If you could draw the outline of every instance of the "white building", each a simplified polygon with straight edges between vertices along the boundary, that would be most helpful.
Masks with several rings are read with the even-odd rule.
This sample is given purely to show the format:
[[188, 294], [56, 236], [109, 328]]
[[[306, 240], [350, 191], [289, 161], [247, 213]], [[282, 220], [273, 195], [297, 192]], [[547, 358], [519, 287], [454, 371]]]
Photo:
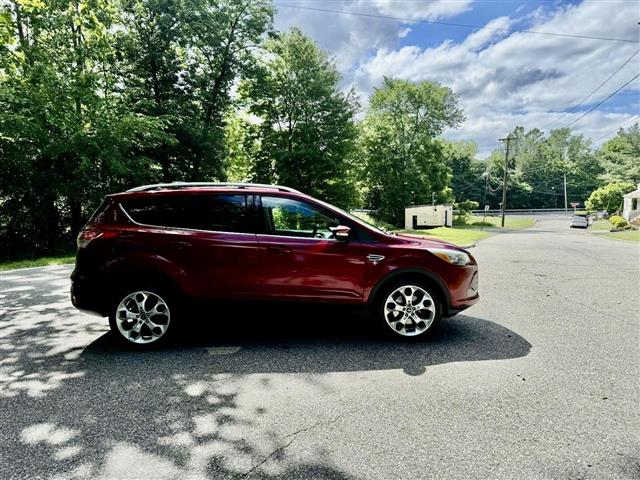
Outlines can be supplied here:
[[405, 208], [405, 230], [416, 230], [424, 228], [437, 227], [443, 226], [452, 227], [453, 217], [453, 206], [450, 204], [442, 204], [438, 205], [425, 205], [413, 206]]
[[640, 217], [640, 184], [638, 184], [638, 188], [634, 191], [630, 192], [623, 196], [623, 211], [622, 215], [628, 222], [632, 222]]

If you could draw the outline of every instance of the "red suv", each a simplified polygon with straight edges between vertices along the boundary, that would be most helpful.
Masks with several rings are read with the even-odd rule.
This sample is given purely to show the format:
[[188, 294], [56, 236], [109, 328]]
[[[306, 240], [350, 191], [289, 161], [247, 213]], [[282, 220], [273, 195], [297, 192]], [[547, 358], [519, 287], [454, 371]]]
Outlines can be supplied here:
[[341, 303], [370, 306], [377, 322], [396, 336], [419, 337], [431, 332], [442, 316], [451, 316], [478, 301], [478, 269], [474, 258], [465, 250], [443, 242], [405, 235], [389, 234], [340, 209], [286, 187], [254, 184], [210, 183], [172, 183], [145, 186], [108, 196], [78, 236], [78, 253], [72, 278], [71, 297], [75, 307], [109, 317], [110, 326], [116, 337], [128, 344], [143, 347], [164, 342], [178, 321], [189, 322], [189, 317], [178, 318], [187, 299], [243, 299]]

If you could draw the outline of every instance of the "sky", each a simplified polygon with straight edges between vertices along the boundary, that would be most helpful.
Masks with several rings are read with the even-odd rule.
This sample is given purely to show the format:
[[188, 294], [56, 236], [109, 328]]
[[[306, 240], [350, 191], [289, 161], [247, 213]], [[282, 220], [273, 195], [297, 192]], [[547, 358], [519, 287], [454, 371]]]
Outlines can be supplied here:
[[[479, 145], [479, 158], [485, 158], [515, 126], [522, 126], [527, 130], [537, 127], [545, 131], [570, 125], [573, 131], [592, 139], [595, 147], [615, 135], [619, 126], [630, 126], [640, 119], [640, 78], [635, 79], [617, 94], [583, 117], [579, 117], [610, 95], [640, 72], [640, 16], [640, 0], [592, 0], [588, 1], [518, 0], [276, 0], [275, 28], [285, 31], [296, 25], [332, 56], [342, 76], [341, 89], [355, 87], [365, 108], [369, 96], [385, 76], [415, 81], [435, 81], [454, 89], [467, 118], [461, 128], [445, 131], [444, 137], [454, 140], [473, 140]], [[521, 30], [571, 35], [631, 40], [619, 41], [526, 33]], [[486, 28], [434, 24], [428, 22], [481, 26]], [[317, 9], [339, 11], [352, 13], [336, 13]]]

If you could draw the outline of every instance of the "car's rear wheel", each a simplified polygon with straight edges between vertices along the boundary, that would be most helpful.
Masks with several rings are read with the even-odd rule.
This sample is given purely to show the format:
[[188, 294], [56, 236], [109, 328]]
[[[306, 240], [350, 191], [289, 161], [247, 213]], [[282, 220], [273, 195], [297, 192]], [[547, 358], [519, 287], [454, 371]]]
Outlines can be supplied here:
[[153, 286], [124, 289], [115, 297], [109, 319], [111, 331], [122, 344], [139, 349], [155, 348], [165, 343], [170, 337], [178, 308], [177, 296], [167, 289]]
[[442, 316], [442, 304], [438, 295], [429, 286], [413, 281], [398, 282], [384, 292], [381, 297], [381, 301], [378, 306], [378, 315], [387, 331], [397, 338], [415, 339], [428, 337], [436, 328]]

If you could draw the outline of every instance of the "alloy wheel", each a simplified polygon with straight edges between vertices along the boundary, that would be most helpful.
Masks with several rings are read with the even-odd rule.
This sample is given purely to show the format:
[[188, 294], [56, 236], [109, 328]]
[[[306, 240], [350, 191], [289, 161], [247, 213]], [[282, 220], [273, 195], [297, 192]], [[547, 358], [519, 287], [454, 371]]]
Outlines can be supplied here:
[[126, 296], [118, 305], [115, 318], [119, 331], [126, 340], [136, 344], [149, 344], [158, 341], [167, 331], [170, 321], [170, 310], [164, 299], [157, 294], [149, 291], [136, 291]]
[[432, 297], [424, 288], [414, 285], [404, 285], [396, 288], [389, 294], [385, 301], [384, 308], [384, 315], [386, 322], [391, 329], [398, 334], [404, 336], [416, 336], [426, 332], [433, 323], [436, 316], [436, 306]]

